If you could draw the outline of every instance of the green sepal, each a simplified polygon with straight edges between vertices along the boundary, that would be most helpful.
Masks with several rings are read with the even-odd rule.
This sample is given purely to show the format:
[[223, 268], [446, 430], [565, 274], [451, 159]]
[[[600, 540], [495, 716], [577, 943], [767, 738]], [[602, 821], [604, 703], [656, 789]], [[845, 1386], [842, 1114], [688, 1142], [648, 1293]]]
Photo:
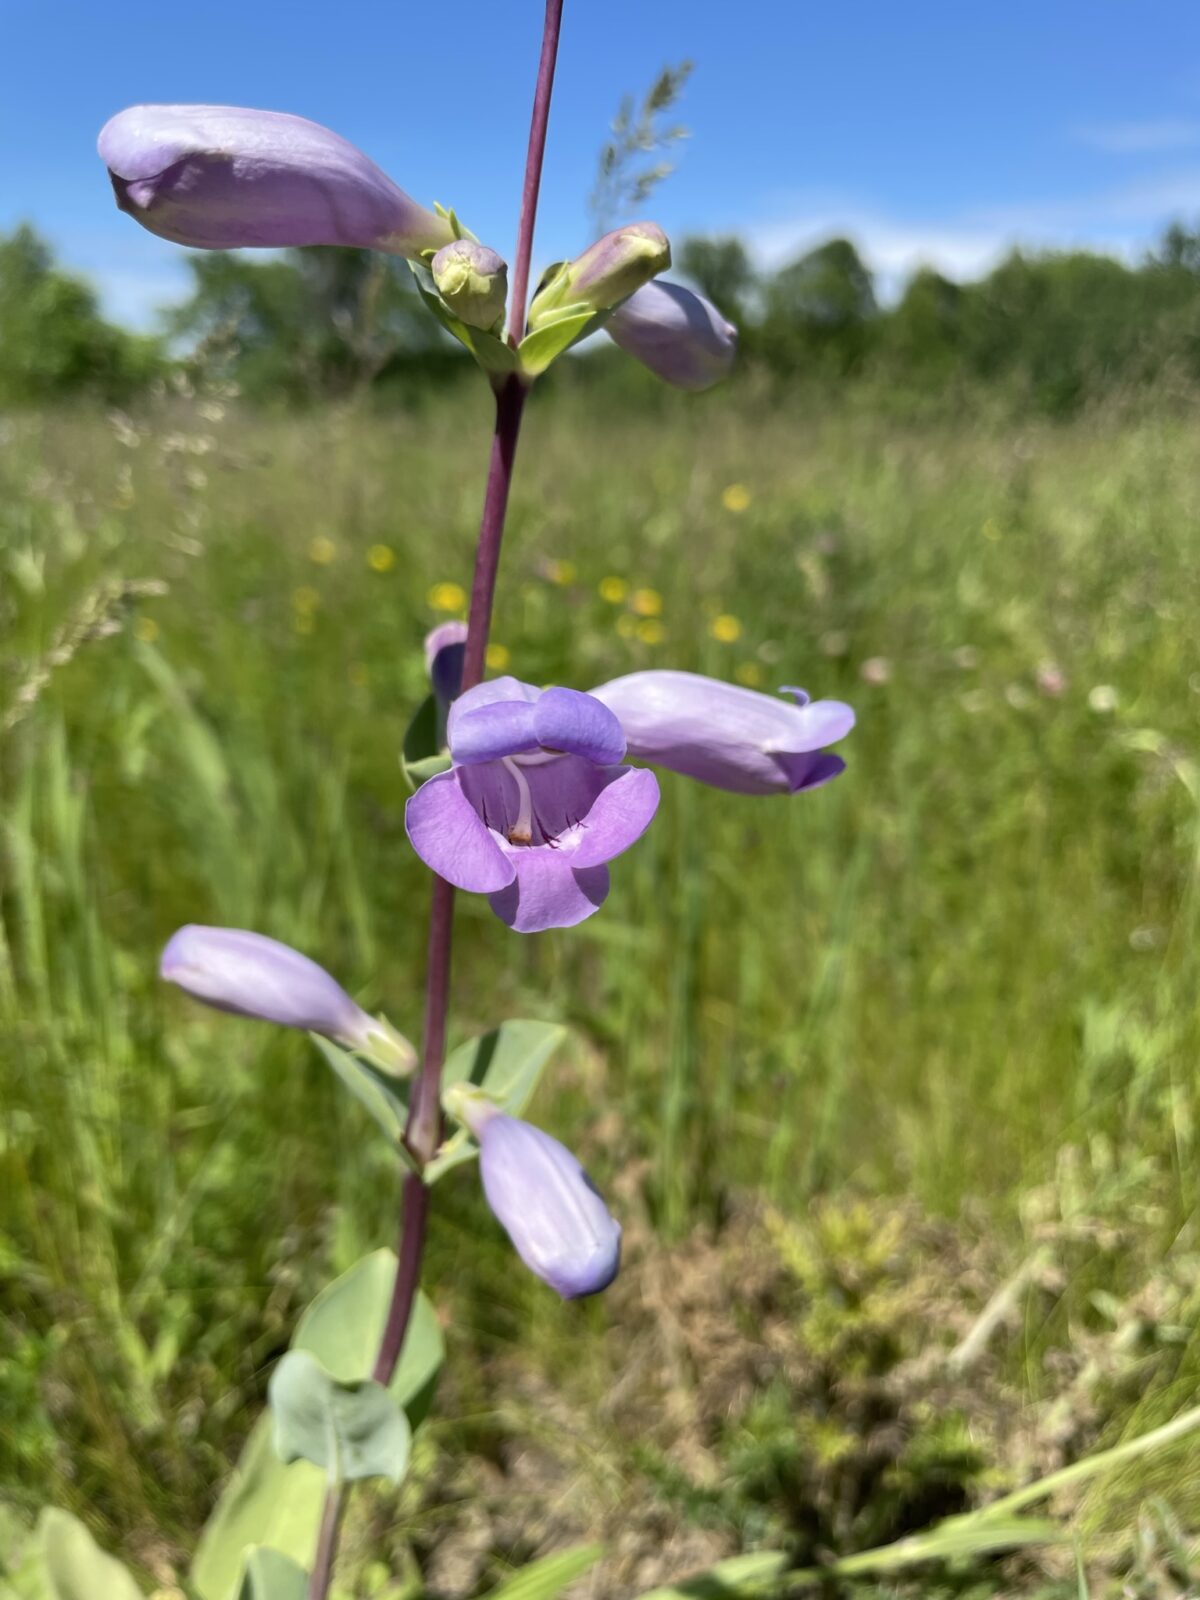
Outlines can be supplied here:
[[[475, 243], [479, 242], [477, 236], [462, 224], [453, 207], [447, 208], [435, 201], [434, 206], [434, 212], [448, 222], [454, 233], [456, 239], [467, 239]], [[426, 258], [432, 259], [436, 251], [431, 250], [422, 253], [422, 261]]]
[[414, 1161], [404, 1142], [404, 1133], [408, 1117], [408, 1102], [401, 1088], [401, 1080], [394, 1079], [373, 1065], [321, 1036], [313, 1034], [310, 1036], [338, 1078], [371, 1115], [387, 1136], [397, 1152], [410, 1168], [415, 1169]]
[[445, 732], [436, 696], [431, 693], [420, 703], [404, 734], [401, 752], [401, 767], [407, 783], [414, 792], [428, 778], [448, 769], [452, 763], [449, 753], [445, 748]]
[[610, 310], [597, 311], [585, 306], [574, 305], [561, 308], [544, 323], [521, 340], [516, 352], [521, 370], [526, 377], [533, 378], [541, 374], [562, 354], [573, 345], [604, 325], [611, 314]]
[[277, 1550], [263, 1546], [254, 1546], [247, 1551], [240, 1583], [237, 1593], [237, 1600], [306, 1600], [309, 1575], [302, 1566]]
[[489, 377], [505, 377], [519, 370], [516, 354], [506, 342], [495, 334], [466, 325], [450, 311], [438, 292], [430, 268], [423, 262], [409, 260], [408, 264], [426, 307], [447, 330], [468, 349]]
[[[443, 1069], [443, 1100], [446, 1091], [460, 1085], [476, 1087], [508, 1115], [519, 1116], [531, 1099], [546, 1065], [567, 1037], [568, 1030], [561, 1025], [527, 1020], [511, 1020], [457, 1048], [448, 1058]], [[478, 1154], [478, 1146], [466, 1128], [458, 1129], [424, 1168], [425, 1183], [430, 1184]]]
[[275, 1451], [285, 1464], [304, 1459], [323, 1470], [330, 1482], [354, 1481], [381, 1476], [399, 1485], [407, 1469], [411, 1444], [411, 1428], [402, 1407], [383, 1385], [370, 1378], [356, 1382], [339, 1381], [309, 1351], [292, 1349], [278, 1362], [269, 1381], [268, 1398], [273, 1418]]

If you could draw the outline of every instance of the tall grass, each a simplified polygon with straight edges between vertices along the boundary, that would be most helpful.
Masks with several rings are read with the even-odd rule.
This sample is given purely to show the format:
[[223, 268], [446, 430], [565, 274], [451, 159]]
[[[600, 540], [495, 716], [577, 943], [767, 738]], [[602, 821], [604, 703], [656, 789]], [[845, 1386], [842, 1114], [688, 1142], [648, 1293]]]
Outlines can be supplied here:
[[[1044, 1353], [1105, 1295], [1127, 1295], [1154, 1265], [1195, 1251], [1200, 657], [1200, 428], [1190, 419], [1094, 417], [1059, 429], [797, 412], [750, 393], [621, 414], [570, 392], [534, 404], [519, 465], [495, 633], [521, 677], [586, 687], [631, 669], [666, 664], [849, 699], [860, 712], [843, 780], [795, 802], [730, 797], [666, 777], [660, 819], [615, 871], [609, 906], [581, 929], [520, 940], [462, 896], [454, 991], [455, 1036], [522, 1013], [568, 1020], [576, 1044], [537, 1110], [581, 1145], [602, 1182], [623, 1173], [666, 1238], [715, 1225], [749, 1194], [798, 1219], [818, 1194], [898, 1195], [1022, 1253], [1049, 1226], [1097, 1230], [1048, 1314], [1026, 1330], [1024, 1383], [1045, 1394]], [[0, 465], [0, 1053], [5, 1478], [29, 1496], [74, 1500], [124, 1529], [155, 1524], [186, 1543], [300, 1302], [332, 1271], [391, 1232], [395, 1187], [388, 1157], [303, 1043], [191, 1010], [155, 984], [156, 950], [182, 920], [252, 925], [306, 948], [407, 1031], [417, 1031], [427, 877], [405, 842], [398, 743], [422, 685], [431, 586], [467, 580], [487, 422], [484, 397], [462, 393], [399, 417], [338, 410], [289, 421], [184, 401], [135, 421], [65, 413], [7, 419]], [[1200, 1360], [1190, 1328], [1133, 1421], [1147, 1427], [1188, 1402]], [[465, 1183], [435, 1232], [434, 1270], [461, 1266], [461, 1230], [481, 1226]], [[530, 1296], [511, 1286], [479, 1337], [529, 1338]], [[662, 598], [604, 600], [606, 576]], [[116, 581], [161, 580], [168, 592], [129, 596]]]

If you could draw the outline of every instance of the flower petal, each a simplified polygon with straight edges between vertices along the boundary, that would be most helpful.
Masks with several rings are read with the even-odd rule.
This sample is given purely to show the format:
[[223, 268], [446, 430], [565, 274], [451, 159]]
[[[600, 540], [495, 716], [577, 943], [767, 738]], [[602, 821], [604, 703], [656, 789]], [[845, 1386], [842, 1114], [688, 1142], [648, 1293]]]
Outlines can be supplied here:
[[534, 723], [538, 745], [545, 749], [568, 752], [600, 765], [612, 765], [621, 761], [625, 753], [626, 741], [620, 722], [613, 712], [590, 695], [562, 687], [553, 687], [543, 692], [534, 707]]
[[534, 750], [538, 747], [534, 705], [524, 700], [491, 702], [459, 713], [453, 717], [450, 747], [454, 762], [465, 765], [475, 765]]
[[175, 242], [197, 248], [278, 247], [322, 244], [375, 248], [413, 257], [451, 241], [454, 232], [446, 220], [416, 203], [359, 150], [328, 128], [291, 114], [236, 107], [199, 105], [135, 105], [108, 121], [97, 140], [100, 154], [109, 169], [118, 204], [150, 231]]
[[637, 359], [664, 381], [685, 389], [702, 391], [724, 378], [732, 368], [737, 348], [737, 331], [710, 302], [679, 285], [658, 280], [644, 285], [613, 311], [604, 329], [620, 348]]
[[515, 850], [510, 858], [516, 870], [514, 882], [490, 896], [490, 903], [497, 916], [516, 932], [529, 933], [573, 926], [591, 916], [603, 902], [609, 891], [609, 874], [605, 865], [574, 870], [570, 853], [545, 846]]
[[660, 797], [659, 785], [653, 774], [646, 769], [626, 768], [597, 795], [579, 830], [580, 843], [570, 850], [570, 858], [576, 868], [592, 867], [609, 861], [629, 847], [646, 831], [656, 812]]
[[818, 752], [795, 755], [780, 755], [775, 758], [787, 778], [789, 792], [794, 793], [811, 790], [824, 786], [845, 771], [846, 763], [841, 757], [827, 752]]
[[836, 701], [817, 701], [803, 705], [696, 674], [665, 670], [630, 674], [591, 691], [617, 714], [627, 737], [629, 755], [734, 792], [760, 794], [791, 791], [794, 787], [787, 768], [787, 758], [815, 751], [848, 733], [855, 722], [852, 708]]
[[407, 832], [413, 847], [426, 865], [456, 887], [474, 892], [492, 893], [512, 883], [515, 873], [511, 862], [461, 790], [458, 773], [452, 770], [429, 779], [407, 802], [405, 818]]

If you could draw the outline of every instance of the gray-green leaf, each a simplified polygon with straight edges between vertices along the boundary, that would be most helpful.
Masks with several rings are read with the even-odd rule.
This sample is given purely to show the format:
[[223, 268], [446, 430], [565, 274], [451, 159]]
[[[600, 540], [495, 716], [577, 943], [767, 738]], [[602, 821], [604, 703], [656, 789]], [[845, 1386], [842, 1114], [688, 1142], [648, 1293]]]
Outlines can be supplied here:
[[531, 378], [540, 375], [567, 349], [601, 327], [611, 315], [609, 310], [595, 311], [590, 308], [582, 308], [560, 316], [524, 337], [520, 342], [516, 353], [522, 372]]
[[277, 1453], [285, 1464], [303, 1458], [322, 1468], [331, 1481], [351, 1481], [379, 1475], [399, 1484], [407, 1470], [412, 1430], [403, 1409], [386, 1388], [370, 1379], [347, 1383], [334, 1378], [315, 1356], [304, 1350], [290, 1350], [277, 1365], [269, 1383], [268, 1395], [274, 1422], [274, 1440]]
[[51, 1600], [144, 1600], [141, 1591], [123, 1564], [100, 1549], [84, 1524], [65, 1511], [47, 1507], [39, 1519], [37, 1536]]
[[403, 1143], [403, 1135], [407, 1120], [408, 1107], [402, 1091], [401, 1083], [322, 1036], [311, 1034], [312, 1038], [337, 1076], [380, 1126], [403, 1159], [412, 1166], [412, 1159]]
[[253, 1547], [247, 1553], [237, 1600], [306, 1600], [308, 1585], [308, 1575], [304, 1568], [278, 1551], [267, 1547]]
[[[530, 1101], [548, 1061], [565, 1040], [568, 1032], [562, 1025], [526, 1020], [511, 1020], [457, 1048], [447, 1059], [443, 1072], [443, 1091], [457, 1084], [469, 1083], [483, 1090], [508, 1115], [519, 1116]], [[465, 1129], [457, 1131], [425, 1170], [426, 1183], [433, 1183], [450, 1170], [477, 1155], [477, 1146]]]

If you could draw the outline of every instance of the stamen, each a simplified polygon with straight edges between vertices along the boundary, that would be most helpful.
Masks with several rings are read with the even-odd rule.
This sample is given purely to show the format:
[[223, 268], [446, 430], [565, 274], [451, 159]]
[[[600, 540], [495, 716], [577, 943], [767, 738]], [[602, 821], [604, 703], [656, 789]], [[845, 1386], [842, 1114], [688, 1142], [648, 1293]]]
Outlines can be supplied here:
[[511, 844], [528, 845], [532, 843], [532, 798], [528, 783], [513, 759], [505, 756], [501, 761], [516, 783], [519, 797], [519, 805], [517, 818], [508, 830], [507, 837]]

